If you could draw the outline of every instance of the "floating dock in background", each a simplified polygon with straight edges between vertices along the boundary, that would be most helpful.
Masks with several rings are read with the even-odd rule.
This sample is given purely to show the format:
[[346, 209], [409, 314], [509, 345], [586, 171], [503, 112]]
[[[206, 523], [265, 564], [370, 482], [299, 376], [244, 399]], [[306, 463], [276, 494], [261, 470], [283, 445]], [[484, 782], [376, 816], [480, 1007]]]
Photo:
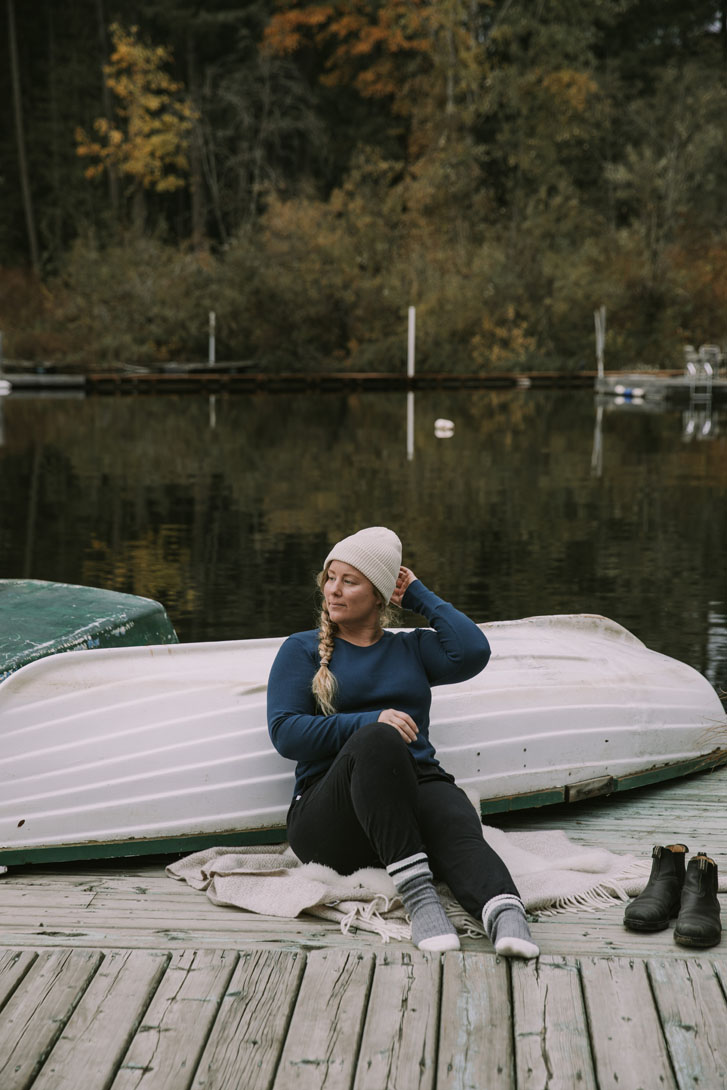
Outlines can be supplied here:
[[654, 407], [686, 404], [692, 409], [698, 407], [711, 408], [712, 404], [727, 401], [727, 377], [724, 373], [724, 356], [721, 346], [714, 344], [703, 344], [697, 349], [692, 345], [684, 345], [685, 368], [681, 371], [627, 371], [606, 373], [603, 366], [602, 349], [598, 357], [598, 370], [595, 382], [595, 395], [625, 401], [645, 402]]
[[201, 370], [184, 374], [175, 373], [122, 375], [116, 374], [91, 374], [86, 377], [86, 392], [98, 394], [206, 392], [211, 393], [277, 392], [347, 392], [352, 390], [401, 391], [434, 389], [515, 388], [584, 388], [592, 385], [594, 374], [558, 372], [465, 374], [443, 373], [419, 373], [414, 376], [399, 373], [295, 372], [278, 373], [270, 372], [221, 372]]
[[135, 371], [114, 371], [94, 372], [84, 375], [62, 375], [50, 373], [7, 374], [13, 394], [53, 393], [103, 395], [215, 394], [269, 392], [344, 392], [362, 390], [390, 392], [435, 389], [557, 389], [592, 388], [596, 372], [552, 372], [462, 373], [420, 372], [413, 376], [398, 372], [262, 372], [218, 366], [193, 370]]
[[685, 405], [696, 398], [703, 401], [710, 399], [715, 403], [727, 402], [727, 378], [716, 377], [711, 380], [708, 394], [704, 383], [696, 383], [692, 377], [682, 371], [663, 371], [661, 372], [609, 372], [595, 378], [595, 390], [597, 394], [623, 398], [627, 400], [641, 400], [654, 403], [665, 404]]
[[708, 394], [705, 384], [680, 370], [646, 371], [611, 371], [599, 376], [596, 371], [549, 371], [457, 373], [420, 371], [414, 375], [398, 372], [264, 372], [217, 365], [208, 368], [150, 371], [102, 371], [85, 374], [29, 373], [5, 373], [13, 395], [24, 396], [39, 394], [69, 396], [102, 395], [219, 394], [378, 391], [382, 392], [477, 389], [593, 389], [598, 396], [642, 400], [657, 405], [682, 405], [694, 400], [711, 400], [716, 404], [727, 403], [727, 376], [711, 378]]

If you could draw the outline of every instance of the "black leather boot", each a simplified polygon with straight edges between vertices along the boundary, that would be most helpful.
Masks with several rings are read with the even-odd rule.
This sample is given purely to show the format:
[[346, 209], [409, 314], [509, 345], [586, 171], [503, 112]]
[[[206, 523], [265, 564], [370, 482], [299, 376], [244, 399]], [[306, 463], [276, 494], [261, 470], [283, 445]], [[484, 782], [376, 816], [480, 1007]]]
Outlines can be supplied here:
[[685, 857], [688, 847], [682, 843], [665, 846], [654, 846], [652, 854], [653, 862], [650, 876], [645, 888], [626, 908], [624, 916], [624, 925], [631, 930], [642, 931], [658, 931], [668, 927], [670, 919], [677, 916], [680, 908], [682, 887], [685, 879]]
[[716, 862], [701, 851], [689, 861], [681, 897], [681, 905], [674, 933], [674, 940], [681, 945], [696, 947], [710, 947], [718, 944], [721, 939], [720, 907], [717, 894], [718, 882], [718, 868]]

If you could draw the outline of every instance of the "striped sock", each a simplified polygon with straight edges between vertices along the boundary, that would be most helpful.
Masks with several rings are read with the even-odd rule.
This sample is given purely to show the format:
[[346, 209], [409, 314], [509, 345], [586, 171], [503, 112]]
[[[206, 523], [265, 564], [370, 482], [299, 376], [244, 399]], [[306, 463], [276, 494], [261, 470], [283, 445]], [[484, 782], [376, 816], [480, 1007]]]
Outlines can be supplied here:
[[511, 894], [503, 894], [491, 898], [485, 905], [482, 912], [483, 924], [497, 954], [504, 956], [513, 956], [528, 959], [539, 956], [539, 948], [532, 940], [522, 901], [519, 897]]
[[411, 921], [413, 942], [420, 949], [429, 951], [459, 950], [459, 940], [455, 929], [445, 912], [433, 884], [433, 879], [426, 854], [421, 852], [391, 864], [386, 868], [396, 887]]

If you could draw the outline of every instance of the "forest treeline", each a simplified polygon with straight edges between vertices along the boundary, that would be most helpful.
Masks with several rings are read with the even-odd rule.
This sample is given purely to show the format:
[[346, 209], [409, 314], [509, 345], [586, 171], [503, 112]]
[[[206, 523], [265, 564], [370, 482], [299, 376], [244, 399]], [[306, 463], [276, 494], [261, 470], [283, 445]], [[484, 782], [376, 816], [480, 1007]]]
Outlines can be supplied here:
[[206, 0], [6, 0], [6, 57], [0, 68], [0, 322], [5, 358], [81, 368], [207, 359], [208, 312], [216, 314], [217, 360], [248, 361], [262, 369], [393, 370], [404, 366], [407, 307], [418, 307], [417, 367], [460, 372], [594, 366], [593, 311], [607, 307], [607, 364], [679, 367], [684, 344], [727, 341], [727, 4], [695, 0], [392, 0]]

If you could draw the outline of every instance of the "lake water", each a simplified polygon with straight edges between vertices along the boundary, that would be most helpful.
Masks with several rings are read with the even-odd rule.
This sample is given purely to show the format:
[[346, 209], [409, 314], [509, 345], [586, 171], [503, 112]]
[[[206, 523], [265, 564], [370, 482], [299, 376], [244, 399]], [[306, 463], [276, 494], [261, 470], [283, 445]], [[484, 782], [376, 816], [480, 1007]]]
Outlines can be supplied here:
[[[708, 425], [677, 410], [650, 412], [629, 404], [597, 410], [592, 393], [530, 390], [417, 392], [411, 458], [407, 452], [407, 395], [379, 393], [97, 398], [4, 397], [0, 403], [0, 575], [96, 585], [148, 596], [164, 602], [182, 641], [276, 636], [313, 625], [316, 608], [314, 578], [332, 542], [362, 526], [382, 523], [396, 530], [405, 544], [404, 560], [427, 584], [481, 622], [540, 614], [584, 612], [604, 614], [626, 626], [650, 646], [692, 664], [718, 686], [727, 689], [727, 414], [713, 412]], [[454, 422], [451, 438], [435, 436], [436, 418]], [[402, 625], [420, 621], [404, 613]]]

